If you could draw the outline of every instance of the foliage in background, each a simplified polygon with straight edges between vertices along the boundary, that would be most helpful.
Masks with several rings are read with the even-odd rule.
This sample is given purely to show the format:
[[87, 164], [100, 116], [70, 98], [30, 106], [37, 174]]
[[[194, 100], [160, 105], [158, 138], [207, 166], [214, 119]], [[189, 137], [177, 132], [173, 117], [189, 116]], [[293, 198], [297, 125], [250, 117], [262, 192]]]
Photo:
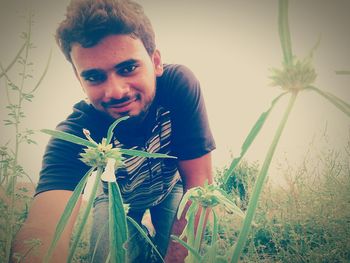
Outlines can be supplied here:
[[[350, 262], [350, 198], [348, 194], [350, 190], [350, 141], [346, 147], [345, 156], [326, 145], [321, 149], [310, 149], [299, 166], [296, 167], [284, 162], [277, 175], [286, 182], [280, 186], [273, 185], [268, 181], [261, 195], [253, 226], [241, 256], [241, 262], [284, 262], [288, 263], [311, 262]], [[223, 209], [217, 209], [217, 229], [216, 250], [217, 254], [214, 262], [227, 262], [228, 254], [232, 252], [232, 248], [237, 240], [242, 219], [234, 214]], [[250, 164], [245, 161], [238, 166], [239, 174], [251, 174], [243, 184], [247, 198], [251, 195], [255, 179], [259, 173], [257, 163]], [[199, 255], [205, 256], [211, 247], [213, 237], [212, 231], [215, 222], [211, 218], [204, 233], [203, 242]], [[77, 256], [73, 262], [88, 262], [88, 232], [87, 230], [76, 253]], [[233, 200], [237, 200], [237, 191], [234, 184], [221, 185], [222, 189], [233, 189], [228, 194]], [[215, 180], [222, 183], [224, 174], [227, 168], [215, 172]], [[321, 144], [325, 138], [320, 138], [314, 143]]]
[[[281, 168], [277, 174], [286, 182], [280, 186], [273, 185], [268, 182], [261, 195], [253, 226], [243, 250], [241, 258], [241, 262], [350, 262], [350, 144], [345, 147], [345, 155], [328, 147], [316, 152], [310, 149], [299, 167], [292, 167], [288, 163]], [[237, 241], [240, 223], [235, 216], [223, 211], [219, 219], [218, 254], [226, 259], [227, 252]], [[210, 233], [206, 232], [205, 240], [210, 244], [211, 237]], [[253, 187], [246, 186], [249, 197]], [[222, 171], [217, 174], [219, 181], [222, 176]], [[247, 185], [255, 183], [249, 180]], [[204, 246], [204, 250], [208, 248]]]
[[[288, 176], [288, 188], [282, 189], [263, 188], [274, 152], [299, 92], [306, 90], [314, 91], [325, 98], [348, 116], [350, 116], [350, 108], [349, 104], [330, 93], [321, 90], [314, 86], [316, 73], [312, 65], [312, 52], [306, 59], [299, 59], [293, 54], [288, 22], [288, 0], [279, 0], [279, 31], [283, 55], [282, 68], [273, 70], [272, 83], [282, 88], [283, 93], [273, 100], [269, 109], [261, 115], [242, 146], [241, 155], [234, 160], [226, 171], [220, 172], [223, 178], [216, 181], [227, 191], [233, 190], [232, 203], [223, 192], [210, 186], [194, 189], [192, 199], [194, 204], [197, 200], [193, 197], [206, 195], [214, 204], [224, 202], [232, 206], [237, 205], [247, 212], [244, 221], [234, 213], [224, 210], [214, 212], [211, 227], [206, 230], [202, 219], [199, 227], [198, 236], [192, 234], [187, 236], [189, 243], [181, 243], [190, 250], [190, 261], [197, 261], [236, 262], [240, 259], [244, 262], [258, 261], [307, 262], [350, 262], [349, 245], [350, 202], [349, 197], [350, 184], [349, 153], [346, 160], [340, 160], [338, 154], [333, 151], [320, 155], [320, 163], [326, 164], [321, 170], [319, 165], [311, 169], [307, 162], [300, 169], [284, 171]], [[7, 260], [12, 239], [28, 210], [16, 207], [15, 199], [21, 196], [22, 191], [16, 191], [17, 178], [27, 176], [23, 169], [17, 162], [21, 143], [34, 143], [30, 137], [34, 131], [20, 128], [20, 121], [24, 116], [22, 104], [33, 99], [33, 95], [40, 84], [47, 69], [34, 87], [26, 89], [25, 82], [33, 77], [27, 71], [33, 65], [29, 60], [29, 51], [33, 47], [30, 40], [32, 23], [30, 17], [28, 31], [23, 34], [24, 43], [11, 63], [6, 67], [1, 66], [0, 78], [4, 81], [8, 97], [8, 118], [4, 124], [14, 127], [15, 133], [12, 143], [15, 147], [11, 148], [9, 143], [1, 147], [1, 201], [0, 211], [6, 224], [1, 224], [1, 236], [7, 239], [1, 243], [1, 259]], [[260, 172], [240, 161], [263, 126], [275, 104], [286, 94], [290, 94], [290, 100], [274, 138]], [[12, 81], [8, 73], [13, 69], [15, 64], [22, 67], [19, 84]], [[76, 231], [73, 247], [77, 247], [83, 227], [78, 227]], [[190, 209], [187, 218], [191, 223], [200, 203]], [[83, 180], [73, 198], [70, 209], [74, 206], [74, 198], [80, 195], [85, 184]], [[89, 204], [81, 219], [84, 225], [89, 215]], [[95, 182], [99, 181], [103, 168], [107, 162], [103, 162], [103, 166], [99, 167]], [[125, 255], [121, 254], [112, 255], [112, 261], [122, 260]], [[201, 234], [205, 231], [206, 246], [201, 247]], [[65, 227], [62, 223], [58, 228], [55, 243], [59, 238], [59, 233]], [[111, 235], [114, 244], [121, 244], [114, 235], [112, 230]], [[39, 244], [38, 240], [30, 240], [33, 249]], [[193, 224], [189, 223], [186, 229], [192, 231]], [[348, 74], [348, 71], [341, 71], [336, 74]], [[121, 209], [111, 205], [110, 210]], [[116, 227], [114, 223], [110, 221], [110, 227]], [[115, 188], [111, 191], [119, 196]], [[109, 145], [102, 143], [103, 149]], [[110, 181], [110, 187], [116, 186]], [[14, 102], [11, 93], [16, 97]], [[215, 252], [219, 252], [216, 258]]]
[[[31, 192], [25, 187], [21, 186], [18, 182], [19, 178], [30, 181], [33, 187], [35, 187], [30, 177], [19, 163], [18, 159], [21, 152], [21, 148], [23, 144], [32, 144], [36, 142], [31, 138], [35, 131], [23, 127], [22, 120], [26, 117], [24, 111], [24, 105], [31, 102], [47, 71], [51, 55], [50, 55], [44, 70], [39, 79], [35, 81], [32, 74], [34, 65], [30, 57], [30, 53], [34, 46], [31, 40], [32, 34], [33, 14], [30, 14], [27, 19], [27, 30], [20, 35], [23, 43], [11, 62], [5, 68], [0, 62], [0, 70], [1, 92], [4, 92], [7, 100], [6, 109], [8, 113], [4, 123], [10, 129], [12, 129], [12, 136], [5, 145], [1, 145], [0, 150], [1, 159], [0, 162], [0, 195], [1, 199], [0, 206], [1, 217], [0, 232], [1, 241], [0, 246], [0, 262], [8, 262], [10, 254], [11, 245], [13, 238], [26, 218], [28, 211], [28, 207], [31, 200]], [[39, 244], [38, 240], [29, 240], [30, 245], [30, 251], [34, 249]], [[13, 78], [12, 72], [18, 75]]]
[[238, 239], [232, 254], [230, 258], [230, 262], [238, 262], [243, 249], [247, 240], [254, 218], [258, 206], [259, 198], [263, 189], [264, 183], [268, 174], [268, 170], [278, 143], [286, 124], [299, 92], [306, 90], [310, 90], [314, 91], [325, 98], [345, 114], [350, 117], [350, 105], [346, 102], [328, 92], [322, 91], [313, 85], [317, 75], [312, 64], [313, 49], [308, 57], [304, 59], [299, 59], [293, 54], [291, 38], [289, 29], [288, 8], [288, 0], [280, 0], [278, 5], [279, 11], [278, 19], [279, 31], [279, 35], [283, 54], [282, 69], [274, 69], [271, 78], [274, 86], [279, 86], [284, 92], [275, 99], [273, 101], [270, 108], [262, 114], [250, 132], [242, 147], [241, 155], [233, 160], [229, 169], [225, 176], [225, 181], [231, 176], [236, 166], [242, 158], [256, 137], [263, 126], [270, 112], [280, 98], [288, 93], [290, 94], [290, 99], [280, 122], [274, 135], [273, 139], [261, 168], [251, 195], [250, 201], [247, 208], [245, 219], [239, 233]]
[[250, 165], [247, 161], [243, 160], [235, 168], [232, 175], [226, 180], [225, 175], [229, 168], [225, 167], [216, 170], [214, 180], [216, 184], [219, 187], [227, 193], [232, 194], [233, 201], [243, 210], [246, 210], [249, 199], [249, 193], [251, 193], [253, 184], [258, 176], [259, 166], [257, 162]]

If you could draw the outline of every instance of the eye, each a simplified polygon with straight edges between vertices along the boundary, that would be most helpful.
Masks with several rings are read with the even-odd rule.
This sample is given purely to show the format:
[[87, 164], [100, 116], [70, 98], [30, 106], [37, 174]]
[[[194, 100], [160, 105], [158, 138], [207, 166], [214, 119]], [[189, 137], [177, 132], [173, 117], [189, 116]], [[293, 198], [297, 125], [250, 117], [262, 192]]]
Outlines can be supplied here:
[[93, 73], [87, 74], [83, 76], [83, 79], [87, 82], [93, 85], [96, 85], [101, 83], [105, 81], [107, 78], [106, 74], [105, 74], [101, 72], [95, 72]]
[[134, 64], [130, 65], [128, 65], [123, 67], [119, 69], [118, 68], [118, 73], [125, 76], [132, 74], [137, 68], [138, 66]]

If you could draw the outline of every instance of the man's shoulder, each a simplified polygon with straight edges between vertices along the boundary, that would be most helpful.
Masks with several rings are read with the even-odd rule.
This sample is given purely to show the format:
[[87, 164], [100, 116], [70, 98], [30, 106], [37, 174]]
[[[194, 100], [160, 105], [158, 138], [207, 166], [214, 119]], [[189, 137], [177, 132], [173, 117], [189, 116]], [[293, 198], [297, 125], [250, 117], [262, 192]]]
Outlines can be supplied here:
[[92, 105], [88, 103], [84, 100], [82, 100], [75, 104], [71, 113], [67, 117], [66, 119], [62, 121], [57, 125], [57, 129], [63, 131], [77, 135], [82, 137], [82, 129], [84, 128], [96, 132], [99, 127], [103, 127], [108, 125], [106, 120], [98, 111], [94, 109]]
[[162, 76], [157, 79], [157, 92], [159, 97], [163, 100], [165, 99], [166, 101], [169, 99], [174, 102], [175, 102], [177, 98], [181, 100], [192, 96], [199, 92], [200, 84], [194, 73], [187, 66], [179, 64], [164, 64], [164, 72]]
[[173, 81], [193, 81], [198, 82], [198, 81], [191, 69], [190, 70], [187, 66], [180, 64], [164, 64], [164, 72], [162, 76], [161, 75], [161, 79]]

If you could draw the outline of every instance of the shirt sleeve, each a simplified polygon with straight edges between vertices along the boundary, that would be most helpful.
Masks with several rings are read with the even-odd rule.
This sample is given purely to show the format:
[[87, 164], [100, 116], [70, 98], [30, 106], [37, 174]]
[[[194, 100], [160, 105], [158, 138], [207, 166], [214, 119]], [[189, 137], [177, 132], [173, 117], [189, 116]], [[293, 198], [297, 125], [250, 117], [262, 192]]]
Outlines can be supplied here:
[[179, 160], [186, 160], [198, 158], [215, 149], [215, 142], [210, 128], [204, 100], [201, 90], [199, 81], [187, 67], [180, 65], [176, 65], [170, 68], [166, 68], [167, 75], [167, 79], [164, 83], [167, 87], [165, 96], [171, 112], [172, 132], [172, 141], [173, 151]]
[[[89, 167], [80, 160], [80, 155], [85, 147], [83, 146], [55, 138], [51, 138], [47, 146], [43, 157], [42, 166], [40, 173], [39, 181], [37, 186], [35, 195], [45, 191], [54, 190], [68, 190], [73, 191], [86, 172], [88, 171]], [[93, 121], [85, 112], [81, 110], [81, 107], [85, 107], [85, 111], [89, 107], [81, 102], [74, 106], [74, 111], [67, 119], [59, 124], [56, 129], [62, 131], [70, 133], [80, 137], [85, 138], [81, 129], [86, 128], [90, 130], [94, 139], [100, 140], [99, 136], [92, 127]]]

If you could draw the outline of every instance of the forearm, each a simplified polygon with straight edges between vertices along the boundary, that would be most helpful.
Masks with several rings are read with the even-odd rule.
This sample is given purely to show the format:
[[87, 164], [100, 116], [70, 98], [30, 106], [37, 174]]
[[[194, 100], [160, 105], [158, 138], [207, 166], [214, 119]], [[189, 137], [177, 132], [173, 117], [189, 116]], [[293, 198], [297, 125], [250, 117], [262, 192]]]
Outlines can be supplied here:
[[[211, 184], [213, 180], [212, 175], [211, 154], [209, 153], [201, 157], [191, 160], [187, 160], [179, 162], [179, 170], [184, 186], [184, 192], [194, 187], [203, 186], [205, 182]], [[188, 251], [180, 244], [171, 240], [166, 257], [166, 262], [179, 262], [183, 263]], [[180, 236], [187, 223], [185, 217], [187, 211], [190, 205], [190, 201], [188, 201], [180, 219], [175, 219], [172, 230], [172, 235]], [[196, 231], [200, 216], [201, 210], [200, 208], [196, 215], [195, 220], [195, 231]]]
[[[45, 256], [51, 243], [53, 232], [49, 232], [44, 229], [39, 227], [25, 224], [17, 235], [12, 247], [12, 262], [26, 262], [30, 263], [39, 262], [43, 262]], [[68, 255], [68, 251], [70, 238], [70, 234], [66, 231], [59, 241], [53, 254], [51, 262], [65, 262]]]
[[[54, 190], [41, 193], [34, 198], [28, 217], [25, 223], [17, 234], [12, 247], [12, 262], [18, 262], [17, 257], [21, 258], [21, 262], [36, 262], [42, 262], [52, 241], [57, 224], [72, 193], [71, 191], [59, 190]], [[81, 197], [73, 210], [69, 220], [59, 240], [50, 262], [65, 262], [67, 257], [70, 239], [75, 221], [78, 214], [81, 202]], [[35, 239], [38, 242], [34, 242]]]
[[[187, 256], [187, 251], [180, 243], [176, 242], [171, 239], [169, 243], [169, 245], [167, 253], [165, 260], [165, 262], [169, 263], [184, 262], [185, 257]], [[185, 212], [184, 212], [181, 217], [180, 219], [175, 219], [172, 229], [172, 235], [179, 237], [181, 234], [187, 222], [185, 218]], [[185, 209], [186, 212], [188, 207], [188, 205]]]

